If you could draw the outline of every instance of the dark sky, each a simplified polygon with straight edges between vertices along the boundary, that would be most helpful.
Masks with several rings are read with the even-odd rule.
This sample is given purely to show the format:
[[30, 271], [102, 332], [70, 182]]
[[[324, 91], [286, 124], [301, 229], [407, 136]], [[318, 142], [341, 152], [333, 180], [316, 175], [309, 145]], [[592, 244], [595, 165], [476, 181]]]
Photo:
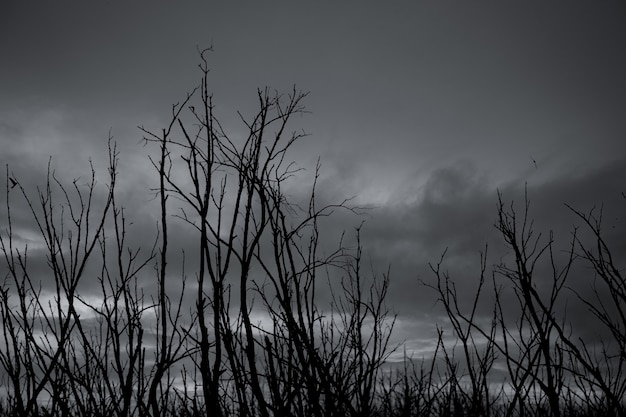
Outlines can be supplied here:
[[[392, 2], [246, 2], [210, 4], [206, 2], [28, 2], [3, 1], [0, 8], [0, 159], [25, 184], [41, 184], [50, 155], [60, 177], [71, 178], [88, 174], [88, 157], [104, 173], [107, 135], [110, 130], [121, 148], [121, 190], [139, 228], [150, 230], [148, 189], [155, 181], [137, 125], [158, 131], [167, 122], [171, 107], [199, 82], [197, 49], [213, 45], [211, 81], [218, 112], [233, 135], [242, 130], [235, 112], [249, 113], [254, 109], [256, 88], [267, 86], [285, 91], [294, 85], [310, 93], [305, 103], [311, 113], [295, 121], [311, 135], [294, 149], [293, 158], [310, 173], [318, 156], [322, 160], [321, 199], [332, 202], [355, 195], [357, 204], [371, 207], [362, 234], [373, 268], [382, 273], [391, 265], [392, 283], [390, 302], [399, 315], [398, 338], [406, 338], [417, 353], [437, 321], [433, 296], [416, 279], [431, 279], [428, 268], [448, 246], [448, 266], [464, 288], [471, 288], [479, 270], [479, 252], [487, 242], [497, 255], [500, 241], [494, 229], [498, 188], [507, 200], [521, 201], [526, 182], [538, 228], [555, 230], [559, 245], [566, 247], [575, 218], [564, 206], [565, 202], [585, 211], [604, 203], [610, 236], [623, 256], [625, 228], [621, 196], [626, 172], [626, 10], [621, 2]], [[362, 220], [339, 217], [328, 230], [349, 229]], [[29, 230], [21, 230], [24, 239], [37, 239]]]

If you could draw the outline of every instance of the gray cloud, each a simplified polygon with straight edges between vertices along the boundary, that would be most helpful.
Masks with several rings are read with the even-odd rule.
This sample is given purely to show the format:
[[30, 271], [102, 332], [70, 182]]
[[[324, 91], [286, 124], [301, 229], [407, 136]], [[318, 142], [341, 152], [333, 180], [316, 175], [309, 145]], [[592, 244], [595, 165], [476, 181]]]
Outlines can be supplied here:
[[[511, 258], [495, 228], [498, 190], [521, 211], [526, 183], [537, 232], [554, 231], [558, 260], [569, 244], [573, 226], [582, 224], [564, 203], [586, 212], [603, 207], [605, 232], [622, 266], [626, 249], [624, 207], [624, 116], [626, 109], [624, 6], [492, 5], [486, 9], [469, 5], [417, 4], [389, 6], [360, 4], [280, 6], [252, 5], [171, 6], [163, 3], [145, 8], [141, 4], [85, 6], [76, 2], [70, 5], [38, 5], [35, 11], [13, 4], [0, 14], [0, 42], [2, 93], [0, 100], [0, 159], [31, 193], [44, 184], [49, 156], [56, 173], [66, 184], [88, 175], [88, 157], [93, 159], [102, 187], [106, 178], [106, 142], [111, 128], [120, 150], [119, 200], [133, 225], [129, 228], [128, 241], [147, 255], [158, 233], [158, 201], [154, 200], [155, 173], [147, 158], [155, 149], [142, 146], [137, 124], [157, 131], [168, 122], [172, 103], [179, 101], [198, 81], [196, 46], [216, 45], [210, 64], [216, 110], [234, 137], [245, 133], [235, 111], [248, 115], [255, 111], [255, 88], [267, 85], [286, 91], [294, 84], [312, 93], [305, 102], [312, 113], [296, 120], [294, 127], [312, 134], [294, 147], [293, 159], [307, 169], [285, 187], [289, 196], [306, 207], [315, 161], [321, 155], [322, 169], [317, 194], [321, 206], [355, 196], [351, 204], [367, 207], [362, 217], [341, 210], [320, 222], [323, 254], [335, 250], [344, 230], [346, 245], [354, 245], [354, 229], [365, 219], [362, 235], [367, 273], [379, 277], [390, 268], [392, 284], [387, 304], [399, 314], [396, 339], [417, 355], [430, 352], [438, 324], [449, 329], [435, 293], [418, 281], [434, 282], [429, 266], [447, 249], [444, 266], [469, 304], [480, 272], [479, 253], [488, 245], [488, 267]], [[195, 282], [194, 230], [177, 222], [170, 230], [171, 253], [169, 290], [176, 295], [181, 288], [184, 247], [189, 287]], [[25, 204], [12, 190], [12, 217], [18, 242], [29, 245], [33, 275], [43, 278], [44, 289], [50, 288], [47, 262]], [[596, 323], [570, 293], [566, 293], [567, 314], [577, 333], [592, 340], [598, 337]], [[571, 273], [571, 284], [578, 288], [589, 288], [594, 277], [588, 267], [579, 262]], [[95, 261], [81, 290], [90, 295], [97, 294], [98, 265]], [[150, 264], [139, 279], [147, 294], [155, 289], [156, 273]], [[492, 309], [488, 293], [479, 309], [483, 320]], [[550, 279], [544, 264], [539, 270], [544, 283]], [[331, 292], [321, 289], [320, 299], [327, 303]], [[4, 230], [7, 209], [3, 203], [0, 210]]]

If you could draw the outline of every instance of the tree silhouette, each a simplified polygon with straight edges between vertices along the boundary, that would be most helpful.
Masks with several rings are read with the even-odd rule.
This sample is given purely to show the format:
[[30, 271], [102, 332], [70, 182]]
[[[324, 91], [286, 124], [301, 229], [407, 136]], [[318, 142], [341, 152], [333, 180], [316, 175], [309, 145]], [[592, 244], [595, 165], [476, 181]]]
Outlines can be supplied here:
[[[108, 176], [105, 185], [98, 185], [93, 165], [87, 182], [59, 180], [50, 161], [44, 186], [30, 191], [6, 167], [4, 228], [0, 234], [4, 279], [0, 285], [0, 359], [1, 415], [28, 416], [302, 416], [575, 416], [624, 415], [626, 340], [626, 287], [619, 259], [604, 237], [601, 212], [584, 213], [569, 207], [583, 224], [574, 231], [565, 258], [555, 256], [555, 237], [536, 233], [526, 194], [522, 211], [499, 198], [496, 228], [512, 256], [489, 268], [486, 248], [481, 257], [473, 299], [457, 291], [455, 279], [444, 269], [445, 257], [432, 266], [435, 281], [426, 285], [434, 291], [447, 317], [448, 327], [439, 326], [434, 355], [431, 361], [405, 356], [403, 364], [395, 368], [387, 361], [396, 348], [391, 339], [396, 317], [386, 303], [391, 283], [389, 273], [365, 272], [360, 226], [353, 231], [354, 239], [342, 237], [329, 245], [323, 222], [339, 210], [358, 215], [362, 212], [349, 199], [320, 207], [316, 196], [321, 166], [318, 162], [307, 196], [290, 193], [289, 183], [306, 175], [290, 158], [292, 147], [307, 135], [291, 127], [295, 116], [303, 115], [307, 94], [294, 88], [284, 95], [266, 88], [257, 90], [255, 113], [239, 116], [244, 133], [233, 134], [220, 122], [210, 91], [208, 49], [200, 52], [201, 83], [173, 107], [165, 127], [155, 132], [141, 126], [156, 181], [154, 205], [158, 213], [153, 243], [140, 248], [131, 245], [132, 219], [118, 198], [117, 185], [126, 179], [118, 171], [119, 153], [111, 137], [108, 142]], [[596, 345], [594, 340], [576, 337], [563, 305], [575, 298], [608, 337]], [[572, 267], [585, 264], [595, 277], [589, 292], [572, 285]], [[29, 250], [18, 233], [26, 215], [42, 246]], [[491, 380], [498, 367], [507, 374], [505, 382]], [[176, 247], [182, 229], [188, 248]], [[485, 303], [493, 307], [488, 318], [481, 314]], [[448, 330], [456, 337], [453, 345], [448, 342]], [[581, 229], [593, 240], [581, 238]]]

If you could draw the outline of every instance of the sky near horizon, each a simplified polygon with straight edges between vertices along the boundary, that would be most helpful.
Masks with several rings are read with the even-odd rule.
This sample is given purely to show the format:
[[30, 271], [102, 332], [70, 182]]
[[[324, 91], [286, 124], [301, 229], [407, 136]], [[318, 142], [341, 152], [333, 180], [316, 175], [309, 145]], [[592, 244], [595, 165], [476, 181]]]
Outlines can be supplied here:
[[[363, 231], [364, 245], [374, 271], [391, 271], [390, 304], [398, 314], [398, 336], [412, 343], [415, 353], [428, 343], [417, 334], [431, 334], [438, 315], [432, 294], [417, 281], [432, 278], [428, 267], [448, 247], [448, 267], [461, 281], [460, 286], [469, 291], [479, 271], [479, 253], [487, 243], [498, 253], [498, 237], [494, 229], [498, 189], [506, 201], [523, 199], [525, 183], [540, 230], [554, 229], [560, 246], [567, 247], [575, 217], [563, 204], [569, 204], [585, 212], [604, 204], [609, 237], [621, 257], [626, 249], [623, 191], [626, 172], [626, 6], [619, 2], [350, 2], [183, 2], [28, 2], [6, 1], [0, 5], [0, 162], [25, 185], [43, 184], [49, 157], [60, 176], [70, 178], [88, 174], [88, 158], [93, 158], [97, 169], [104, 170], [109, 130], [120, 147], [120, 176], [132, 179], [119, 184], [131, 214], [140, 220], [154, 174], [137, 125], [157, 131], [167, 123], [172, 107], [200, 82], [197, 49], [212, 46], [210, 83], [218, 113], [230, 133], [244, 132], [235, 111], [250, 114], [254, 109], [257, 88], [266, 86], [287, 92], [294, 86], [310, 93], [304, 103], [310, 113], [294, 119], [292, 126], [310, 134], [294, 148], [292, 158], [310, 174], [319, 156], [323, 168], [318, 194], [328, 202], [354, 196], [357, 204], [370, 207]], [[339, 217], [329, 230], [349, 229], [360, 222]]]

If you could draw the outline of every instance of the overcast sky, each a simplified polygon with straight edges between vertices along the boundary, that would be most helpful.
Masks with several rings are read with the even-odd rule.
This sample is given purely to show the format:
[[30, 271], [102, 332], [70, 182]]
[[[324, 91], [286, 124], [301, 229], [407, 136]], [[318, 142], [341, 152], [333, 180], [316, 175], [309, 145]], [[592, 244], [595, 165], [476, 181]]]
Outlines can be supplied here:
[[[391, 265], [392, 286], [390, 303], [399, 315], [399, 336], [407, 339], [417, 351], [428, 327], [431, 331], [438, 313], [431, 293], [419, 285], [418, 279], [431, 280], [428, 267], [448, 247], [448, 265], [463, 285], [472, 286], [479, 271], [479, 252], [487, 243], [496, 249], [500, 241], [494, 229], [498, 188], [506, 201], [522, 199], [526, 182], [538, 228], [555, 230], [564, 248], [576, 218], [563, 206], [566, 202], [584, 211], [605, 204], [607, 230], [621, 257], [625, 252], [622, 190], [626, 192], [626, 8], [618, 2], [268, 2], [93, 2], [2, 2], [0, 8], [0, 160], [25, 184], [42, 184], [50, 155], [59, 175], [69, 178], [87, 174], [89, 156], [104, 170], [109, 129], [121, 148], [121, 191], [140, 228], [143, 206], [149, 204], [148, 187], [154, 176], [137, 125], [157, 131], [168, 122], [171, 106], [199, 83], [197, 47], [214, 46], [210, 59], [212, 89], [218, 113], [232, 133], [239, 130], [235, 111], [252, 112], [257, 87], [269, 86], [283, 92], [294, 86], [311, 93], [304, 102], [311, 113], [295, 119], [293, 127], [311, 134], [294, 149], [293, 158], [311, 173], [318, 156], [322, 163], [321, 198], [332, 202], [355, 196], [358, 204], [372, 207], [363, 230], [364, 244], [374, 269], [382, 273]], [[331, 230], [350, 228], [359, 222], [339, 217]]]

